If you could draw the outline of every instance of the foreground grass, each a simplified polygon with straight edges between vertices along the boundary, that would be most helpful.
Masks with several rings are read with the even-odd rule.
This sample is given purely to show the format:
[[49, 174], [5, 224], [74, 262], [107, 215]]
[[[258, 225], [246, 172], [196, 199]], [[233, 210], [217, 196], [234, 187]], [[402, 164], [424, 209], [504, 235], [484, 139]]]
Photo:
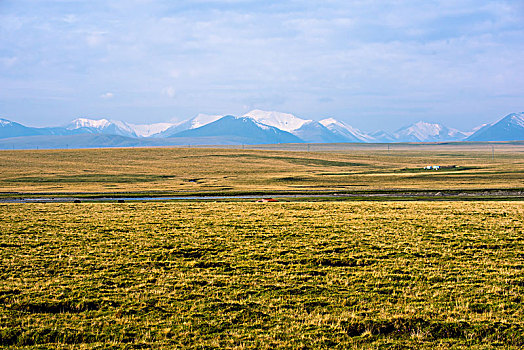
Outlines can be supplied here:
[[524, 250], [523, 229], [524, 209], [521, 203], [395, 202], [380, 203], [358, 202], [333, 203], [241, 203], [3, 204], [0, 209], [0, 344], [10, 348], [170, 348], [177, 347], [200, 348], [361, 348], [392, 347], [413, 348], [488, 347], [518, 348], [524, 345]]

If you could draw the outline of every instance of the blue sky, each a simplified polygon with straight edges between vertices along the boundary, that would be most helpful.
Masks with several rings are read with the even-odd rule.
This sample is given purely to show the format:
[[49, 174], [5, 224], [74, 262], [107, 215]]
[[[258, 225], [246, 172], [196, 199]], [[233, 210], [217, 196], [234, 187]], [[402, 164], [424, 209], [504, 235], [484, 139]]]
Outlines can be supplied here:
[[199, 113], [240, 115], [254, 108], [287, 112], [306, 118], [334, 117], [367, 131], [379, 129], [392, 130], [419, 120], [438, 122], [464, 130], [524, 109], [524, 4], [523, 0], [505, 1], [378, 1], [348, 0], [298, 1], [207, 0], [185, 1], [149, 0], [80, 1], [66, 0], [0, 0], [0, 116], [29, 125], [60, 125], [78, 117], [103, 117], [135, 123], [148, 123], [186, 119]]

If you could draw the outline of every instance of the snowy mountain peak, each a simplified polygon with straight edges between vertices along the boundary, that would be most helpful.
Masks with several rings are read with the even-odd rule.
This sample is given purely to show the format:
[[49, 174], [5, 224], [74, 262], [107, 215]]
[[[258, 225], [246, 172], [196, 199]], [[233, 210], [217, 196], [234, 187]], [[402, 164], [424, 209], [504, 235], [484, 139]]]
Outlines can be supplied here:
[[311, 120], [305, 120], [297, 117], [291, 114], [273, 111], [252, 110], [240, 117], [247, 117], [252, 119], [262, 124], [275, 127], [281, 130], [289, 132], [296, 130], [303, 126], [306, 122], [311, 122]]
[[503, 119], [508, 118], [508, 122], [517, 126], [524, 127], [524, 112], [520, 112], [522, 113], [513, 113], [509, 115]]
[[99, 119], [77, 118], [64, 127], [65, 129], [70, 131], [77, 132], [86, 131], [90, 133], [98, 133], [119, 135], [124, 136], [131, 137], [135, 137], [137, 136], [134, 130], [131, 126], [124, 122], [115, 120]]
[[155, 133], [150, 134], [149, 136], [156, 137], [170, 137], [179, 133], [187, 130], [196, 129], [214, 122], [224, 117], [221, 115], [217, 115], [199, 114], [195, 117], [183, 120], [179, 122], [174, 123], [168, 127]]
[[433, 136], [438, 135], [444, 127], [442, 125], [435, 123], [431, 123], [419, 121], [401, 130], [405, 130], [409, 134], [417, 136], [424, 138], [430, 135]]
[[110, 121], [106, 119], [99, 119], [97, 120], [85, 118], [77, 118], [70, 122], [66, 127], [67, 129], [72, 130], [82, 128], [89, 128], [102, 129], [107, 127], [110, 125]]
[[110, 120], [109, 122], [114, 125], [119, 129], [128, 133], [131, 134], [135, 133], [135, 131], [133, 127], [128, 124], [122, 121], [114, 120]]
[[259, 123], [252, 118], [248, 117], [237, 117], [229, 115], [221, 118], [211, 123], [205, 125], [199, 128], [188, 129], [169, 136], [173, 138], [210, 138], [211, 142], [216, 142], [221, 139], [224, 144], [239, 144], [282, 143], [301, 142], [301, 139], [289, 133], [270, 126]]
[[[215, 142], [227, 144], [242, 143], [317, 142], [322, 143], [355, 142], [426, 142], [469, 141], [505, 141], [524, 140], [524, 112], [508, 114], [494, 123], [482, 125], [467, 133], [438, 124], [420, 121], [400, 129], [393, 134], [382, 131], [368, 134], [334, 118], [328, 118], [318, 121], [302, 119], [291, 114], [272, 111], [253, 110], [240, 117], [202, 114], [176, 123], [162, 123], [138, 125], [130, 124], [118, 120], [78, 118], [63, 127], [29, 127], [0, 117], [0, 139], [19, 137], [71, 137], [75, 135], [86, 134], [122, 136], [127, 139], [140, 137], [157, 138], [174, 138], [170, 141], [166, 140], [166, 144], [172, 144], [174, 139], [194, 137], [204, 143]], [[157, 140], [146, 140], [155, 144], [162, 144]]]
[[466, 141], [489, 141], [496, 140], [503, 141], [524, 140], [524, 113], [513, 113], [506, 116], [493, 124], [489, 124], [479, 129], [470, 136]]
[[4, 126], [11, 125], [12, 123], [12, 122], [6, 119], [0, 118], [0, 126]]
[[320, 121], [318, 122], [325, 126], [336, 124], [334, 125], [342, 125], [343, 123], [333, 118], [327, 118]]
[[356, 131], [360, 132], [359, 130], [343, 122], [333, 118], [325, 118], [327, 119], [320, 120], [319, 123], [328, 128], [335, 126], [344, 128], [351, 132], [355, 132]]
[[204, 114], [200, 113], [195, 117], [191, 119], [191, 129], [197, 128], [213, 122], [223, 117], [223, 115], [212, 115]]
[[418, 142], [452, 141], [464, 138], [466, 134], [458, 130], [446, 127], [440, 124], [420, 121], [396, 131], [395, 136], [399, 141]]
[[370, 142], [374, 140], [374, 139], [365, 133], [343, 122], [337, 120], [333, 118], [327, 118], [318, 122], [336, 134], [346, 137], [349, 141], [358, 142]]

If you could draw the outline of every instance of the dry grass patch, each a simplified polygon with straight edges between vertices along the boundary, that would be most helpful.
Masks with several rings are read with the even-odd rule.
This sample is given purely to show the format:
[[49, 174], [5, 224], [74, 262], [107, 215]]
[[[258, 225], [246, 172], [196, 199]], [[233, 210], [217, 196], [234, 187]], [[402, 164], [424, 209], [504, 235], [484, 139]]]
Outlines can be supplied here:
[[[333, 191], [401, 189], [472, 189], [495, 188], [507, 189], [524, 188], [524, 146], [499, 149], [495, 161], [491, 160], [491, 152], [486, 150], [477, 151], [470, 149], [452, 148], [445, 152], [436, 146], [427, 148], [387, 151], [372, 149], [347, 150], [323, 152], [299, 152], [295, 151], [161, 148], [139, 149], [42, 150], [38, 151], [0, 151], [0, 192], [49, 192], [139, 192], [168, 191], [222, 193], [236, 191], [250, 192], [257, 191]], [[438, 165], [444, 167], [438, 171], [422, 171], [423, 166]]]

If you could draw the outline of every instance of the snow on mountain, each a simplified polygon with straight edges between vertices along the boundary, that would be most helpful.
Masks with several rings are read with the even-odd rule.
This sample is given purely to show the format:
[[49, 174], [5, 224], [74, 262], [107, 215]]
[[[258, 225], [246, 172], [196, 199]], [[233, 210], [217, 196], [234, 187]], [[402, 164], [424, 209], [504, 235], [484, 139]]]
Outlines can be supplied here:
[[424, 141], [435, 136], [439, 135], [443, 127], [438, 124], [433, 124], [420, 121], [416, 123], [404, 128], [402, 128], [396, 131], [397, 138], [410, 141]]
[[440, 124], [434, 123], [429, 123], [420, 121], [409, 126], [400, 129], [396, 131], [394, 136], [396, 137], [398, 141], [413, 142], [424, 142], [447, 141], [451, 141], [463, 139], [466, 135], [458, 130], [446, 127]]
[[493, 123], [485, 123], [483, 124], [482, 124], [472, 129], [472, 131], [473, 133], [485, 127], [487, 127], [493, 125]]
[[27, 127], [23, 125], [6, 119], [0, 118], [0, 138], [20, 137], [23, 136], [31, 136], [40, 134], [40, 130], [37, 128]]
[[[37, 142], [44, 142], [48, 138], [50, 142], [61, 137], [69, 144], [74, 137], [83, 134], [92, 134], [94, 138], [81, 138], [92, 140], [102, 140], [100, 144], [112, 144], [106, 136], [111, 136], [111, 142], [117, 142], [117, 136], [135, 139], [139, 137], [150, 138], [174, 138], [170, 140], [141, 139], [142, 144], [190, 144], [202, 142], [204, 144], [241, 144], [299, 142], [319, 142], [323, 143], [340, 142], [415, 142], [470, 141], [503, 141], [524, 140], [524, 113], [512, 113], [494, 123], [482, 125], [466, 133], [434, 123], [418, 122], [398, 130], [393, 134], [382, 131], [367, 134], [345, 123], [332, 118], [327, 118], [320, 121], [307, 120], [285, 113], [254, 110], [241, 117], [199, 114], [195, 117], [176, 123], [162, 123], [133, 125], [118, 120], [78, 118], [63, 127], [29, 127], [0, 117], [0, 139], [15, 138], [38, 138]], [[120, 138], [118, 142], [131, 143]]]
[[348, 141], [355, 142], [372, 142], [373, 138], [365, 133], [343, 122], [337, 120], [333, 118], [327, 118], [318, 122], [327, 128], [334, 133], [343, 137], [347, 138]]
[[264, 144], [291, 143], [302, 142], [299, 138], [292, 134], [274, 127], [260, 123], [248, 117], [243, 117], [225, 116], [215, 121], [207, 124], [201, 127], [185, 130], [169, 137], [172, 138], [185, 139], [203, 144]]
[[190, 129], [192, 129], [200, 127], [213, 122], [223, 117], [223, 115], [211, 115], [199, 113], [195, 118], [190, 119], [190, 125], [191, 125]]
[[478, 130], [466, 139], [468, 141], [505, 141], [524, 140], [524, 112], [519, 113], [511, 113], [495, 123], [486, 125]]
[[386, 143], [395, 142], [396, 140], [395, 136], [387, 132], [382, 130], [378, 130], [368, 135], [372, 138], [372, 142]]
[[507, 119], [508, 124], [511, 124], [519, 128], [524, 128], [524, 112], [520, 112], [522, 113], [513, 113], [507, 116], [501, 120], [501, 121], [507, 118]]
[[23, 137], [27, 136], [48, 135], [64, 135], [69, 134], [72, 132], [62, 127], [31, 127], [25, 126], [16, 122], [13, 122], [6, 119], [0, 118], [0, 138], [4, 138]]
[[189, 119], [184, 120], [178, 123], [173, 124], [172, 126], [158, 133], [151, 135], [153, 137], [169, 137], [183, 131], [198, 128], [208, 124], [216, 121], [223, 117], [222, 115], [216, 115], [198, 114], [197, 116]]
[[137, 136], [142, 137], [149, 137], [156, 134], [160, 133], [175, 125], [176, 124], [170, 123], [155, 123], [151, 124], [129, 124], [129, 126], [133, 129]]
[[490, 126], [494, 124], [486, 123], [484, 123], [472, 129], [471, 131], [463, 132], [466, 136], [467, 137], [468, 137], [474, 134], [478, 131], [482, 129]]
[[74, 131], [78, 133], [96, 133], [118, 135], [130, 137], [137, 137], [136, 133], [131, 126], [126, 123], [121, 121], [102, 119], [94, 120], [96, 119], [81, 118], [77, 118], [65, 126], [66, 130]]
[[68, 124], [66, 125], [66, 129], [71, 130], [82, 128], [87, 128], [102, 129], [106, 127], [110, 124], [109, 120], [105, 119], [93, 120], [94, 119], [81, 118], [77, 118], [72, 121]]
[[[111, 120], [110, 123], [111, 123], [117, 127], [118, 129], [123, 131], [131, 135], [137, 136], [133, 128], [128, 124], [122, 121], [115, 120]], [[107, 126], [110, 127], [112, 126]]]
[[12, 124], [12, 122], [6, 119], [0, 118], [0, 127], [2, 127]]
[[298, 129], [292, 131], [291, 133], [301, 139], [305, 142], [312, 143], [328, 143], [347, 142], [346, 138], [340, 135], [334, 133], [323, 125], [318, 122], [310, 120], [305, 123]]
[[252, 119], [260, 123], [277, 128], [284, 131], [291, 132], [298, 129], [308, 122], [311, 122], [311, 120], [305, 120], [297, 117], [291, 114], [273, 111], [253, 110], [238, 118], [243, 118], [247, 117]]

